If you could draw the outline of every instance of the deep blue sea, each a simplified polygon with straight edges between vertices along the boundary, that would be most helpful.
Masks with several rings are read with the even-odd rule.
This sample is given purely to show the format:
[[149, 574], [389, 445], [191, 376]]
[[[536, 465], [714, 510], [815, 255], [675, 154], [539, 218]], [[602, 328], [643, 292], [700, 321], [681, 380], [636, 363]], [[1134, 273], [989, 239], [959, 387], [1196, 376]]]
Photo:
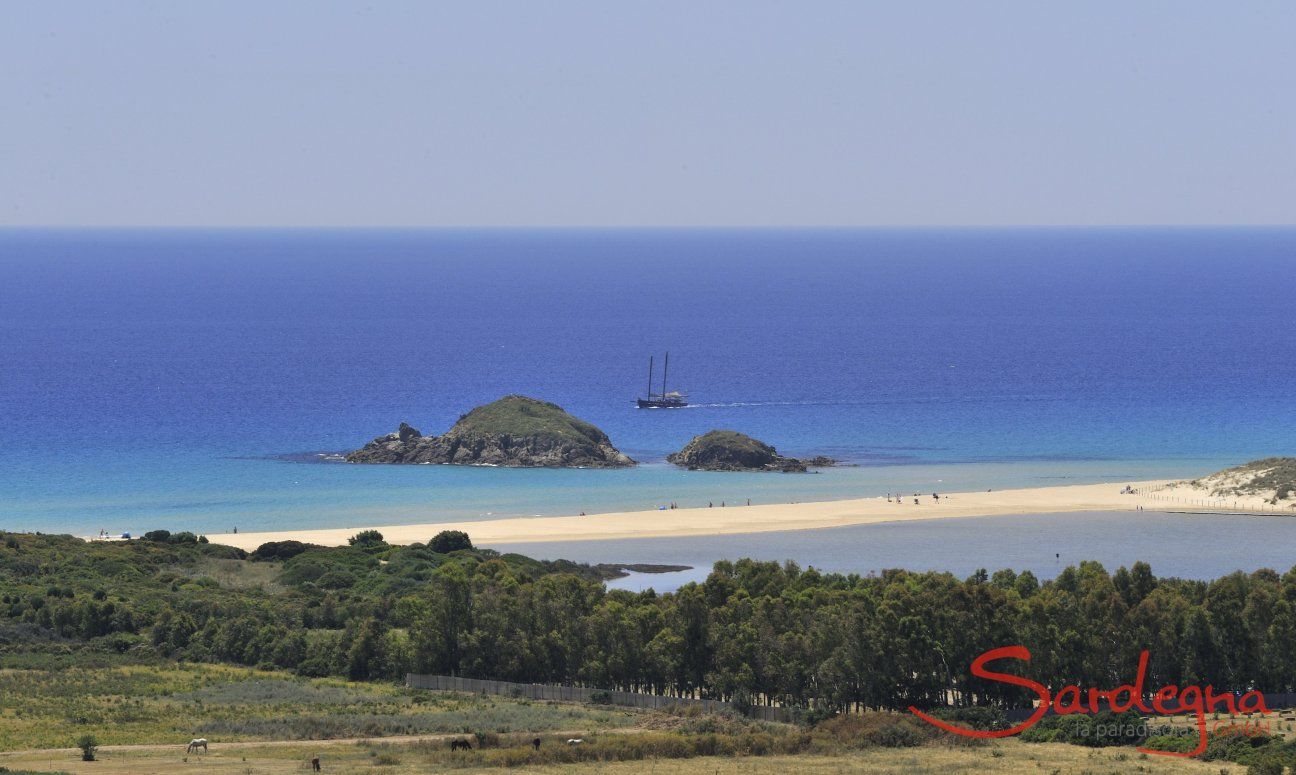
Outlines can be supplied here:
[[[950, 490], [1193, 475], [1260, 456], [1296, 453], [1296, 229], [613, 230], [293, 231], [0, 231], [0, 528], [65, 532], [303, 528], [569, 513], [746, 499], [767, 502], [863, 496], [898, 490]], [[404, 422], [438, 434], [469, 408], [513, 391], [553, 401], [606, 430], [616, 445], [647, 465], [623, 471], [358, 466], [294, 462], [291, 456], [352, 449]], [[825, 453], [859, 464], [808, 476], [688, 473], [661, 462], [692, 436], [718, 426], [745, 431], [791, 454]], [[641, 412], [631, 403], [645, 388], [648, 355], [671, 352], [671, 386], [689, 390], [694, 407]]]

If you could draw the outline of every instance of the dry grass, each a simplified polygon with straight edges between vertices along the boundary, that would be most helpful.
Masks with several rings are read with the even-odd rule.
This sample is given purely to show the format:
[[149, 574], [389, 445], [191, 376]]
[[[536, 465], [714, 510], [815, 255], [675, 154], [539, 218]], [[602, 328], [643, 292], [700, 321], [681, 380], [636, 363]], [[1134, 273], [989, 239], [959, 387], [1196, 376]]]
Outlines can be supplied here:
[[[954, 775], [1026, 773], [1069, 775], [1118, 775], [1133, 774], [1242, 775], [1245, 767], [1217, 762], [1208, 763], [1156, 756], [1141, 757], [1134, 749], [1093, 749], [1057, 744], [1028, 744], [1008, 739], [982, 748], [953, 748], [930, 746], [914, 749], [876, 749], [850, 755], [753, 757], [608, 762], [501, 769], [453, 769], [458, 773], [570, 773], [577, 775], [648, 773], [659, 775], [773, 775], [792, 772], [822, 775], [859, 772], [880, 775]], [[214, 775], [264, 775], [309, 772], [308, 759], [320, 755], [324, 773], [371, 773], [375, 775], [412, 775], [432, 771], [414, 747], [383, 746], [381, 754], [368, 745], [318, 743], [267, 748], [216, 746], [209, 755], [184, 758], [182, 749], [105, 752], [97, 763], [81, 763], [71, 751], [9, 756], [0, 753], [0, 766], [44, 772], [58, 771], [104, 775], [172, 775], [191, 771]]]
[[[1267, 714], [1256, 713], [1252, 714], [1240, 713], [1232, 715], [1225, 713], [1209, 713], [1205, 715], [1207, 732], [1211, 734], [1262, 734], [1286, 738], [1296, 736], [1296, 711], [1285, 709], [1273, 711]], [[1197, 722], [1195, 715], [1184, 714], [1166, 717], [1150, 717], [1147, 722], [1149, 727], [1170, 726], [1178, 729], [1195, 730]]]
[[223, 589], [260, 589], [270, 594], [279, 593], [285, 588], [277, 581], [282, 568], [280, 563], [261, 563], [230, 559], [204, 558], [189, 568], [177, 567], [177, 571], [193, 579], [208, 577], [214, 579]]
[[219, 665], [176, 663], [159, 665], [82, 666], [0, 670], [0, 752], [68, 746], [83, 734], [92, 734], [104, 745], [188, 742], [192, 737], [205, 737], [220, 743], [257, 740], [294, 740], [447, 733], [598, 729], [636, 725], [643, 713], [630, 709], [411, 691], [390, 684], [349, 682], [339, 679], [306, 679], [279, 672]]

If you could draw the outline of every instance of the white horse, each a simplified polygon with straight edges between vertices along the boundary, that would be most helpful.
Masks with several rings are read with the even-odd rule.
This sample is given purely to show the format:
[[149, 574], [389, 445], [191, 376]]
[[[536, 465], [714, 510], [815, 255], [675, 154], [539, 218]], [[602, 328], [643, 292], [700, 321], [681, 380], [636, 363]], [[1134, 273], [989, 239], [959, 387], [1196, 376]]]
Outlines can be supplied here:
[[208, 751], [208, 740], [204, 738], [197, 738], [191, 740], [187, 747], [187, 753], [192, 753], [197, 749], [201, 747], [205, 753]]
[[570, 746], [582, 745], [585, 741], [581, 738], [575, 738], [569, 739], [565, 742]]

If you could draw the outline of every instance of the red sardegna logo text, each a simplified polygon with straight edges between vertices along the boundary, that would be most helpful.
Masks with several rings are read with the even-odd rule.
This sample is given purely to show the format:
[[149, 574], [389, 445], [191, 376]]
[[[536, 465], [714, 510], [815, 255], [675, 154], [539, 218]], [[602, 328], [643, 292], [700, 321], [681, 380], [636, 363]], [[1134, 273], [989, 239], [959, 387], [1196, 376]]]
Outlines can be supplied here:
[[1195, 714], [1199, 741], [1194, 750], [1184, 753], [1138, 748], [1143, 753], [1182, 757], [1195, 757], [1204, 752], [1207, 744], [1205, 713], [1222, 709], [1232, 715], [1239, 713], [1269, 713], [1263, 695], [1257, 691], [1250, 691], [1237, 698], [1232, 693], [1216, 694], [1212, 686], [1164, 686], [1151, 693], [1150, 705], [1144, 682], [1150, 653], [1146, 650], [1141, 651], [1135, 682], [1109, 690], [1091, 688], [1084, 690], [1075, 685], [1066, 685], [1053, 694], [1042, 684], [1023, 677], [986, 669], [986, 663], [1002, 659], [1016, 659], [1027, 662], [1032, 658], [1029, 650], [1022, 646], [1007, 646], [986, 651], [972, 662], [971, 671], [974, 676], [1031, 690], [1038, 697], [1038, 705], [1032, 715], [1020, 724], [1008, 729], [992, 731], [962, 728], [931, 716], [912, 706], [908, 710], [923, 720], [946, 731], [972, 738], [1001, 738], [1018, 734], [1037, 724], [1050, 709], [1061, 715], [1099, 712], [1101, 700], [1113, 712], [1125, 712], [1136, 708], [1144, 714], [1169, 716], [1184, 713]]

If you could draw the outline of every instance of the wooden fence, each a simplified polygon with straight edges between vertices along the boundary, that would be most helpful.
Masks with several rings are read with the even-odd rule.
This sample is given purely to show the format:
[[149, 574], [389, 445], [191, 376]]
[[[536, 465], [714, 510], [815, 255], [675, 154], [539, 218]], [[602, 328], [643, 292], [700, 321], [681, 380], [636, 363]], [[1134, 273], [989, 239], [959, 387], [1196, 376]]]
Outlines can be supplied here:
[[[623, 706], [652, 709], [685, 706], [698, 706], [708, 712], [735, 710], [732, 703], [717, 700], [664, 696], [655, 694], [598, 689], [594, 688], [520, 683], [436, 675], [406, 674], [406, 686], [410, 688], [505, 696], [522, 699], [585, 702], [601, 702]], [[749, 717], [767, 721], [786, 722], [793, 720], [793, 714], [790, 708], [771, 706], [750, 706], [746, 713]]]
[[1241, 500], [1217, 496], [1209, 496], [1186, 488], [1172, 487], [1168, 485], [1158, 485], [1149, 487], [1136, 488], [1132, 494], [1155, 502], [1155, 510], [1171, 513], [1236, 514], [1249, 514], [1267, 516], [1296, 516], [1296, 503], [1285, 506], [1274, 505], [1270, 508], [1261, 508], [1243, 505]]

